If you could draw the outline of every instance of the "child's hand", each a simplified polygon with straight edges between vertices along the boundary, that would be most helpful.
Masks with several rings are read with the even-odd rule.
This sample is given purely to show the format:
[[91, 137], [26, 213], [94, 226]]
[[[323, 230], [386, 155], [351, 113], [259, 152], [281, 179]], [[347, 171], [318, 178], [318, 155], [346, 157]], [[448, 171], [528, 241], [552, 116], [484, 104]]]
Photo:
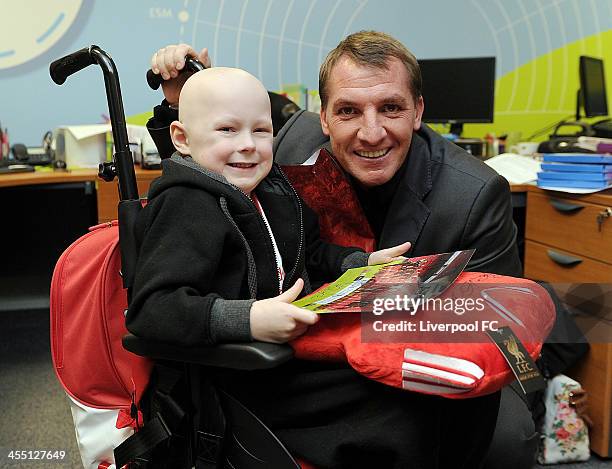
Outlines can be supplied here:
[[368, 265], [372, 265], [381, 264], [389, 262], [396, 260], [402, 260], [406, 258], [401, 255], [407, 252], [411, 247], [411, 242], [404, 242], [406, 243], [389, 248], [376, 251], [371, 253], [368, 259]]
[[303, 288], [304, 284], [303, 279], [298, 279], [292, 287], [277, 297], [256, 301], [251, 305], [250, 316], [251, 334], [254, 340], [276, 343], [283, 343], [294, 339], [303, 334], [309, 326], [315, 324], [319, 318], [317, 314], [290, 304], [296, 299]]
[[178, 104], [179, 100], [180, 91], [184, 83], [191, 74], [190, 73], [180, 74], [185, 65], [185, 58], [187, 55], [197, 58], [207, 68], [211, 68], [211, 62], [207, 48], [202, 49], [198, 54], [190, 45], [184, 44], [177, 45], [169, 45], [157, 51], [151, 58], [151, 69], [155, 74], [159, 74], [163, 77], [162, 88], [166, 100], [171, 104]]

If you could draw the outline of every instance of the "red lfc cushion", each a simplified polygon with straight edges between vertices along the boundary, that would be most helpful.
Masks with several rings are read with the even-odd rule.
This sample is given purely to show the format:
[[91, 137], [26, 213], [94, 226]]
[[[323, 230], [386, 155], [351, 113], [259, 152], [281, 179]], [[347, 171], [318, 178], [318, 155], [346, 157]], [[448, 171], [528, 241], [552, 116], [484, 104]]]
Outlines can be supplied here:
[[[297, 358], [312, 360], [347, 361], [356, 371], [369, 378], [402, 389], [452, 398], [468, 398], [496, 392], [514, 379], [513, 373], [494, 343], [485, 334], [482, 329], [510, 326], [534, 361], [539, 355], [542, 343], [552, 327], [555, 316], [554, 306], [547, 292], [536, 283], [527, 280], [490, 274], [464, 272], [457, 280], [454, 285], [439, 297], [437, 305], [458, 304], [456, 300], [472, 299], [482, 306], [482, 311], [470, 311], [460, 315], [452, 310], [437, 311], [421, 308], [412, 316], [394, 317], [392, 311], [377, 317], [368, 312], [361, 314], [354, 313], [327, 314], [305, 334], [292, 342]], [[417, 326], [413, 332], [381, 331], [383, 324], [395, 324], [400, 330], [406, 318]], [[422, 330], [442, 323], [457, 324], [459, 329], [465, 327], [466, 331], [446, 332]]]

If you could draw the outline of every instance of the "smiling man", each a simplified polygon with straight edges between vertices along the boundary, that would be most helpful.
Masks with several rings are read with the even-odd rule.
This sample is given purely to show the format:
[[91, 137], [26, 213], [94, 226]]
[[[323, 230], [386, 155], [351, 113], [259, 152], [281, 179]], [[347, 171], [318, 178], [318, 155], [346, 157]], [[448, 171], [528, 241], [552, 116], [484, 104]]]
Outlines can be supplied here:
[[[397, 40], [381, 32], [363, 31], [347, 36], [325, 59], [319, 74], [319, 88], [322, 104], [320, 115], [298, 111], [280, 131], [275, 142], [275, 160], [281, 164], [300, 164], [316, 155], [321, 148], [328, 150], [348, 175], [375, 236], [378, 249], [393, 246], [407, 240], [412, 242], [411, 255], [417, 256], [463, 249], [476, 249], [467, 269], [516, 276], [521, 274], [508, 182], [490, 168], [434, 132], [421, 122], [424, 107], [420, 69], [415, 57]], [[499, 394], [464, 400], [451, 400], [379, 387], [343, 367], [310, 364], [296, 371], [295, 380], [301, 387], [283, 391], [291, 394], [291, 406], [277, 404], [272, 408], [255, 404], [256, 415], [291, 415], [297, 428], [279, 427], [276, 418], [263, 418], [291, 451], [320, 467], [441, 468], [477, 468], [482, 466], [495, 427], [499, 403]], [[169, 140], [167, 126], [177, 113], [172, 108], [183, 80], [178, 77], [186, 55], [196, 56], [210, 66], [207, 49], [198, 53], [187, 44], [162, 48], [152, 57], [151, 68], [166, 79], [163, 85], [166, 101], [155, 109], [149, 128], [162, 154]], [[525, 447], [513, 447], [514, 441], [503, 441], [509, 451], [493, 467], [524, 467], [519, 465], [501, 466], [506, 459], [513, 465], [513, 456], [525, 454]], [[512, 427], [518, 427], [522, 418], [532, 419], [522, 401], [514, 395], [521, 407], [513, 414]]]
[[420, 69], [415, 57], [397, 40], [381, 32], [363, 31], [349, 36], [330, 52], [320, 68], [319, 87], [322, 105], [320, 116], [305, 112], [296, 114], [278, 134], [275, 144], [275, 160], [282, 164], [297, 164], [303, 162], [320, 148], [328, 149], [351, 179], [367, 218], [373, 229], [378, 247], [393, 246], [399, 238], [412, 241], [411, 255], [417, 256], [460, 249], [476, 249], [467, 269], [516, 276], [522, 275], [516, 244], [516, 229], [513, 223], [511, 201], [508, 182], [483, 163], [440, 136], [421, 122], [424, 107]]
[[423, 100], [421, 96], [413, 98], [409, 85], [410, 77], [407, 69], [398, 58], [394, 57], [380, 62], [378, 66], [366, 57], [367, 63], [362, 63], [336, 49], [330, 55], [321, 69], [320, 77], [322, 108], [320, 117], [323, 133], [331, 138], [332, 153], [345, 170], [365, 187], [374, 187], [388, 182], [402, 166], [409, 151], [413, 132], [420, 128], [423, 109]]

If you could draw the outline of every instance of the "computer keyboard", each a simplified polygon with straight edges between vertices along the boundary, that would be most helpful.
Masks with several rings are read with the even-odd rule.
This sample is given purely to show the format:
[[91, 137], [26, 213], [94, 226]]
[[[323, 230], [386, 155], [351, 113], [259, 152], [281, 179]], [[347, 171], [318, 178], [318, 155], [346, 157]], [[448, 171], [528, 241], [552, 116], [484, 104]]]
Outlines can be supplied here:
[[33, 166], [15, 163], [12, 159], [8, 162], [11, 164], [4, 164], [6, 160], [0, 160], [0, 174], [11, 173], [28, 172], [32, 172], [35, 170]]

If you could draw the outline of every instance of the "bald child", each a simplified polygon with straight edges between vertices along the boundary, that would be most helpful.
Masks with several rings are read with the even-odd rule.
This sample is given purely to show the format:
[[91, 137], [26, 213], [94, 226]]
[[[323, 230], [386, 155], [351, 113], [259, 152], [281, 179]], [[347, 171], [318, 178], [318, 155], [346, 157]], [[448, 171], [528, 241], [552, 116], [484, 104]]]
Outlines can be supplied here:
[[179, 120], [171, 124], [170, 133], [177, 152], [162, 163], [162, 176], [151, 185], [147, 205], [140, 213], [136, 228], [139, 253], [132, 299], [126, 318], [128, 329], [137, 336], [184, 345], [204, 345], [213, 343], [256, 340], [279, 343], [290, 341], [303, 333], [319, 319], [315, 313], [295, 307], [291, 304], [302, 292], [309, 293], [308, 277], [314, 277], [319, 281], [332, 281], [349, 268], [386, 262], [396, 259], [410, 248], [410, 243], [368, 254], [356, 248], [339, 247], [320, 240], [316, 216], [299, 198], [282, 171], [273, 163], [272, 148], [273, 133], [269, 96], [262, 83], [246, 71], [232, 68], [216, 67], [197, 72], [186, 81], [179, 98]]

